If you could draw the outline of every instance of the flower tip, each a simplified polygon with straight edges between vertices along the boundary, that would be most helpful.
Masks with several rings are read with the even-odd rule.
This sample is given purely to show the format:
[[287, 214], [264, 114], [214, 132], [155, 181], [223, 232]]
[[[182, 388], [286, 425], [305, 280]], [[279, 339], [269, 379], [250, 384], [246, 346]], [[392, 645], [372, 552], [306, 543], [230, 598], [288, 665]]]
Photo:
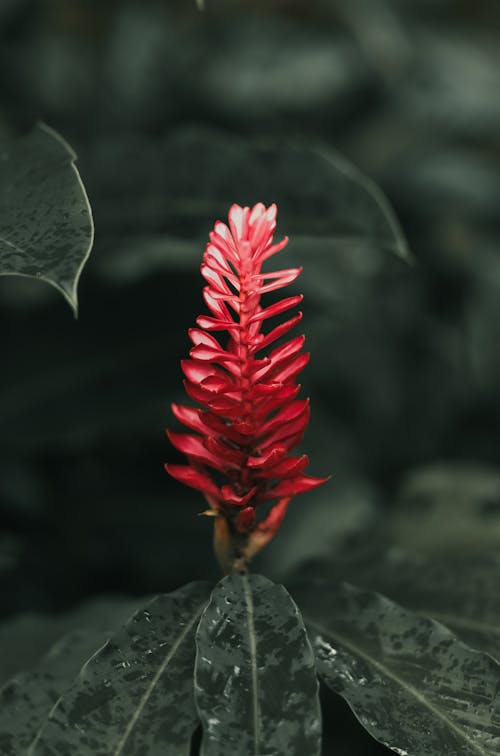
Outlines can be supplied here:
[[275, 221], [277, 214], [277, 207], [276, 203], [272, 203], [267, 209], [267, 212], [265, 208], [264, 207], [264, 211], [266, 214], [267, 220], [271, 223]]

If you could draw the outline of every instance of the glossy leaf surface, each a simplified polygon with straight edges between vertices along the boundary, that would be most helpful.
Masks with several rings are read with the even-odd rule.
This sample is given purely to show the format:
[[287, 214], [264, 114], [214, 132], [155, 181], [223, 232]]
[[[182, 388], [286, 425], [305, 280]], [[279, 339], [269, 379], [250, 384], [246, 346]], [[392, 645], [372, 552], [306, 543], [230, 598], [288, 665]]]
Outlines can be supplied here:
[[0, 647], [11, 651], [13, 659], [4, 658], [0, 667], [0, 673], [9, 670], [17, 673], [0, 688], [0, 752], [6, 756], [17, 756], [28, 747], [58, 699], [68, 688], [86, 660], [101, 647], [117, 628], [127, 620], [137, 607], [137, 600], [113, 596], [105, 596], [82, 604], [71, 611], [61, 615], [24, 614], [11, 620], [3, 625], [0, 634]]
[[73, 685], [59, 701], [29, 749], [29, 753], [44, 756], [55, 753], [62, 756], [79, 753], [83, 756], [130, 756], [143, 753], [153, 756], [181, 756], [189, 753], [192, 735], [197, 723], [192, 681], [195, 653], [194, 636], [197, 623], [210, 595], [209, 583], [191, 583], [173, 593], [159, 596], [141, 610], [88, 661]]
[[33, 671], [20, 674], [5, 684], [0, 691], [0, 752], [5, 756], [17, 756], [25, 752], [61, 694], [67, 689], [85, 661], [103, 645], [109, 635], [101, 631], [75, 631], [59, 640]]
[[93, 225], [90, 205], [81, 179], [75, 165], [76, 155], [62, 137], [44, 124], [39, 124], [27, 135], [21, 138], [0, 143], [1, 170], [0, 177], [0, 275], [22, 275], [46, 281], [62, 293], [76, 313], [78, 280], [91, 250], [93, 239]]
[[242, 575], [234, 574], [221, 580], [213, 592], [211, 600], [204, 613], [197, 632], [197, 655], [195, 685], [196, 700], [204, 732], [201, 753], [205, 756], [248, 756], [279, 754], [302, 756], [319, 754], [321, 733], [318, 688], [313, 655], [300, 613], [285, 589], [258, 575]]
[[[96, 598], [86, 600], [64, 613], [51, 614], [30, 612], [25, 612], [3, 621], [0, 627], [0, 649], [10, 649], [10, 654], [0, 654], [0, 687], [6, 684], [14, 676], [18, 677], [36, 667], [52, 654], [58, 655], [60, 650], [65, 646], [67, 636], [98, 634], [102, 642], [120, 627], [133, 613], [140, 606], [144, 604], [148, 597], [140, 599], [110, 594], [103, 594]], [[82, 663], [91, 654], [81, 658]]]
[[500, 581], [500, 561], [494, 557], [480, 559], [474, 558], [459, 561], [448, 559], [435, 560], [394, 550], [386, 554], [376, 553], [365, 560], [319, 566], [313, 570], [316, 575], [327, 573], [339, 580], [343, 578], [363, 588], [381, 592], [414, 612], [435, 619], [448, 627], [470, 646], [491, 655], [500, 661], [500, 598], [498, 588]]
[[362, 724], [375, 738], [400, 754], [408, 756], [426, 756], [433, 753], [442, 756], [495, 756], [500, 750], [500, 665], [488, 656], [467, 647], [443, 626], [429, 619], [417, 616], [380, 595], [343, 584], [337, 587], [310, 585], [297, 594], [315, 652], [319, 672], [329, 686], [345, 698]]

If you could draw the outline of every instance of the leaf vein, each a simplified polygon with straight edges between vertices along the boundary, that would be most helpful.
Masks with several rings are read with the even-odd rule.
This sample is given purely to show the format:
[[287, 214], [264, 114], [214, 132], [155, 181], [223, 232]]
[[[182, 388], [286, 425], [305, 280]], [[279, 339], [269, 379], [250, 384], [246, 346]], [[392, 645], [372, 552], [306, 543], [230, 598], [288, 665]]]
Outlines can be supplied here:
[[254, 621], [254, 607], [252, 594], [247, 575], [244, 575], [244, 593], [248, 620], [247, 624], [250, 658], [252, 682], [252, 699], [253, 719], [254, 741], [254, 756], [259, 756], [260, 748], [260, 718], [259, 695], [258, 689], [259, 687], [256, 658], [257, 654]]
[[490, 756], [489, 752], [483, 749], [458, 726], [421, 694], [410, 684], [398, 677], [385, 666], [371, 657], [361, 649], [338, 633], [331, 630], [308, 618], [306, 619], [307, 624], [318, 632], [327, 636], [330, 635], [332, 639], [341, 643], [353, 653], [362, 658], [406, 691], [411, 695], [438, 718], [442, 720], [453, 732], [464, 740], [474, 751], [482, 756]]
[[196, 621], [200, 616], [207, 602], [203, 602], [196, 611], [192, 618], [182, 631], [173, 645], [169, 650], [140, 700], [136, 710], [129, 720], [126, 728], [120, 740], [117, 744], [113, 752], [113, 756], [120, 756], [127, 741], [148, 702], [150, 697], [164, 672], [175, 655]]

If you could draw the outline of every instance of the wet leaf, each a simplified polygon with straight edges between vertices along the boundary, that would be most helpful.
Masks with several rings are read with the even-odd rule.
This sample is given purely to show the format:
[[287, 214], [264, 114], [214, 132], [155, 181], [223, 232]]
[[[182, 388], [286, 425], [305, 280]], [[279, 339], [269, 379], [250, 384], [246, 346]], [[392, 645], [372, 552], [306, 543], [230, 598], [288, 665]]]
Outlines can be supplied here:
[[31, 755], [46, 756], [55, 752], [61, 755], [116, 756], [146, 753], [150, 756], [179, 756], [189, 754], [192, 735], [198, 721], [193, 696], [192, 675], [195, 653], [194, 635], [197, 623], [210, 595], [209, 583], [192, 583], [172, 593], [159, 596], [141, 610], [86, 663], [72, 686], [56, 705], [28, 751]]
[[77, 290], [78, 280], [90, 253], [93, 241], [93, 225], [91, 211], [85, 190], [75, 165], [76, 155], [61, 136], [44, 124], [39, 124], [25, 137], [0, 143], [1, 172], [0, 177], [0, 275], [20, 275], [46, 281], [62, 293], [77, 314]]
[[343, 578], [363, 588], [380, 592], [418, 614], [435, 619], [448, 627], [470, 646], [494, 657], [500, 662], [500, 599], [498, 588], [500, 581], [500, 560], [493, 556], [480, 559], [446, 559], [433, 560], [425, 556], [409, 554], [393, 548], [386, 554], [376, 552], [363, 560], [339, 562], [315, 566], [311, 572], [317, 576], [327, 575], [338, 580]]
[[345, 698], [364, 727], [378, 740], [400, 754], [412, 756], [435, 754], [442, 756], [495, 756], [500, 750], [500, 665], [488, 656], [466, 646], [442, 625], [409, 612], [381, 595], [365, 591], [346, 584], [338, 586], [308, 586], [296, 593], [315, 651], [318, 671], [328, 685]]
[[285, 589], [258, 575], [232, 575], [225, 578], [216, 586], [197, 631], [197, 657], [195, 679], [196, 700], [204, 731], [201, 753], [205, 756], [245, 756], [279, 754], [313, 756], [320, 753], [320, 715], [317, 680], [312, 652], [299, 611]]
[[55, 703], [68, 687], [84, 662], [104, 644], [110, 633], [89, 630], [85, 631], [77, 630], [60, 639], [33, 671], [20, 674], [4, 685], [0, 692], [0, 752], [5, 756], [19, 756], [30, 745], [38, 730], [48, 716]]
[[450, 628], [468, 645], [492, 656], [500, 663], [500, 597], [498, 589], [500, 582], [500, 561], [496, 557], [459, 561], [433, 561], [423, 558], [405, 556], [397, 553], [381, 561], [371, 572], [372, 586], [414, 611], [433, 618]]
[[0, 655], [0, 685], [4, 685], [9, 679], [29, 670], [43, 661], [43, 657], [59, 648], [57, 643], [73, 633], [77, 632], [85, 636], [90, 633], [98, 634], [103, 640], [118, 628], [128, 619], [139, 604], [139, 600], [110, 594], [87, 600], [66, 613], [48, 614], [25, 612], [3, 621], [0, 626], [0, 649], [9, 648], [10, 653]]

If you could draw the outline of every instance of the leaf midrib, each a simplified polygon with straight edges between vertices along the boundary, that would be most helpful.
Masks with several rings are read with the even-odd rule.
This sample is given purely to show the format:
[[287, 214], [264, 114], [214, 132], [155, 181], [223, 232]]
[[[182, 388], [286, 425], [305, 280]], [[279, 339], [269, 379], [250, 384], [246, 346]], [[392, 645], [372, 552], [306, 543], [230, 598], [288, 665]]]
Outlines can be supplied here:
[[254, 621], [254, 607], [252, 594], [247, 574], [243, 578], [245, 602], [247, 613], [247, 625], [249, 648], [251, 670], [252, 686], [252, 707], [253, 721], [254, 743], [254, 756], [259, 756], [260, 750], [260, 716], [259, 693], [259, 683], [257, 671], [257, 654]]
[[483, 749], [476, 743], [461, 729], [440, 710], [423, 696], [410, 684], [398, 677], [381, 663], [374, 659], [361, 649], [338, 633], [322, 625], [308, 617], [304, 616], [307, 625], [324, 635], [329, 636], [335, 641], [336, 640], [342, 644], [354, 654], [360, 657], [377, 669], [381, 673], [390, 679], [411, 695], [433, 714], [449, 727], [453, 732], [463, 740], [475, 751], [482, 756], [491, 756], [490, 752]]
[[137, 708], [133, 715], [130, 719], [124, 732], [114, 751], [112, 752], [113, 756], [120, 756], [127, 741], [149, 700], [157, 684], [181, 645], [193, 627], [205, 607], [206, 603], [204, 600], [198, 608], [189, 622], [182, 631], [173, 645], [169, 650], [140, 700]]

